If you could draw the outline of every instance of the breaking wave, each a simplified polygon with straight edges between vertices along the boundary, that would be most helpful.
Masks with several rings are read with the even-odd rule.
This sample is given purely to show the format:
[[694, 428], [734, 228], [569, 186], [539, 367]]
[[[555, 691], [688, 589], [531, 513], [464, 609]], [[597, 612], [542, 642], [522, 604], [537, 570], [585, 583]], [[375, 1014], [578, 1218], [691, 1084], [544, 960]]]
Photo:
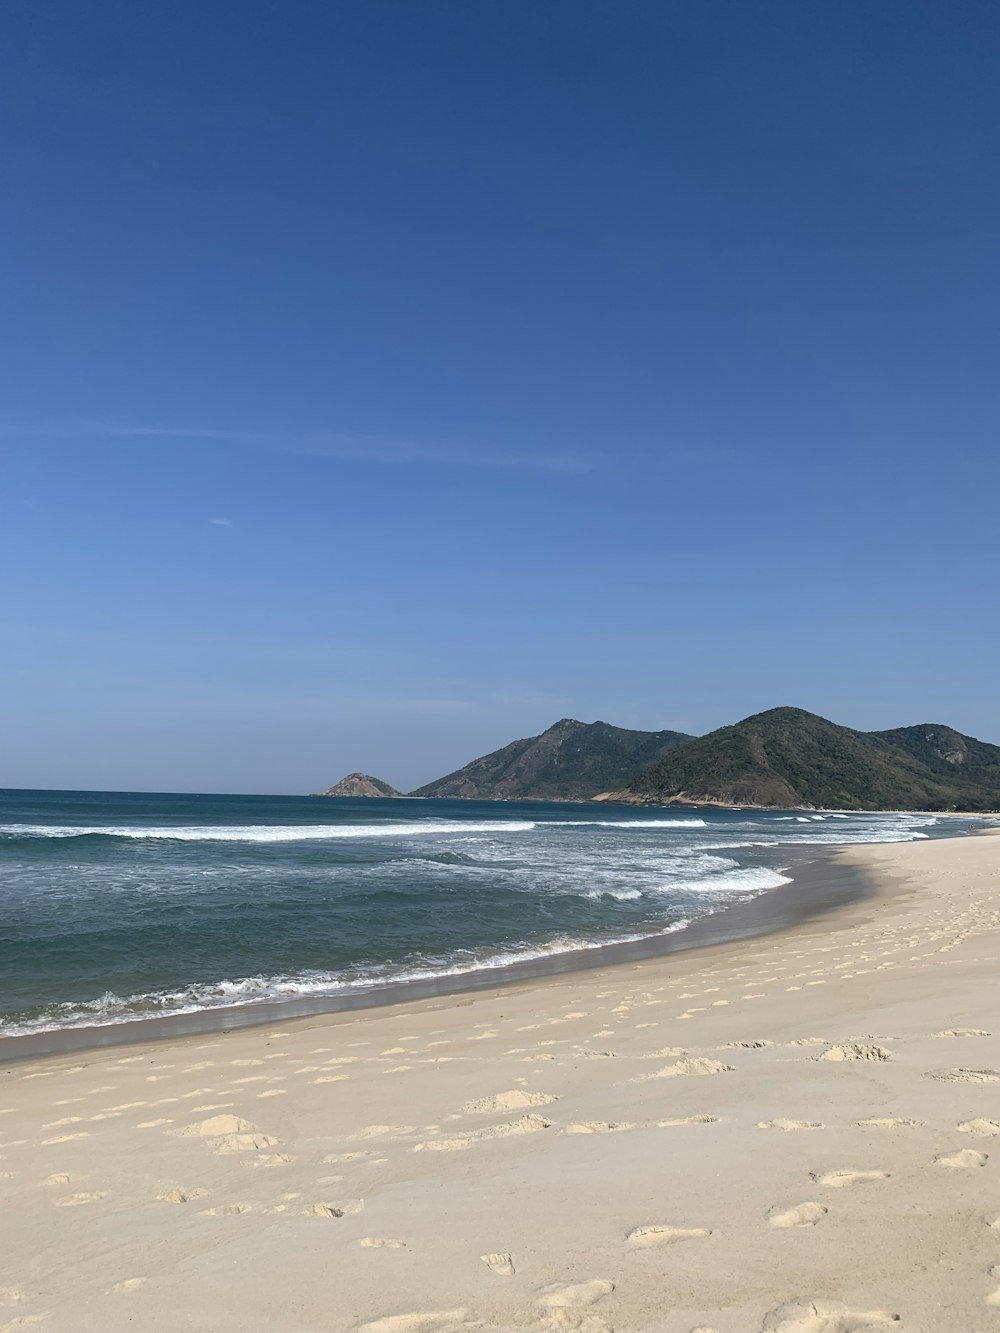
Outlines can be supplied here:
[[611, 820], [571, 820], [543, 821], [548, 827], [585, 827], [654, 829], [707, 827], [707, 823], [704, 819], [694, 818], [692, 819], [633, 819]]
[[10, 1037], [57, 1029], [115, 1025], [145, 1019], [190, 1014], [211, 1010], [370, 993], [391, 985], [458, 977], [486, 970], [505, 968], [543, 958], [634, 942], [655, 935], [669, 935], [685, 928], [690, 922], [682, 918], [656, 931], [640, 931], [604, 939], [559, 938], [542, 945], [522, 945], [494, 951], [460, 951], [440, 965], [419, 965], [397, 968], [385, 965], [331, 972], [316, 970], [293, 974], [263, 975], [192, 984], [173, 990], [153, 990], [122, 996], [110, 991], [93, 1000], [56, 1003], [0, 1019], [0, 1036]]
[[825, 849], [855, 843], [911, 841], [962, 829], [932, 816], [691, 809], [614, 810], [535, 803], [529, 807], [441, 800], [421, 806], [356, 802], [330, 806], [288, 798], [155, 796], [123, 793], [8, 793], [0, 833], [5, 929], [0, 932], [0, 1036], [272, 1003], [307, 1006], [311, 1000], [370, 993], [396, 983], [436, 980], [675, 933], [689, 923], [783, 885]]
[[107, 825], [95, 826], [0, 825], [0, 834], [24, 838], [54, 838], [99, 837], [139, 840], [166, 840], [196, 842], [231, 842], [264, 843], [313, 841], [333, 839], [384, 838], [483, 832], [516, 832], [529, 831], [537, 827], [536, 821], [415, 821], [410, 822], [345, 825], [286, 825], [150, 826], [144, 827]]

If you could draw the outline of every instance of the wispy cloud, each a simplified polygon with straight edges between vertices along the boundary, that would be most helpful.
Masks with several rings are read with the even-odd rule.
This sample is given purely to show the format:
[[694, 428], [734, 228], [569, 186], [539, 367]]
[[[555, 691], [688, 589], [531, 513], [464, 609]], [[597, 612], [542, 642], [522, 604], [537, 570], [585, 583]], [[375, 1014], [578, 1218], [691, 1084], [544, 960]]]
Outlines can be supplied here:
[[209, 524], [217, 526], [231, 529], [236, 527], [236, 523], [233, 519], [225, 517], [214, 517], [209, 520]]
[[473, 444], [420, 440], [335, 432], [318, 431], [311, 433], [298, 443], [297, 450], [314, 456], [373, 463], [478, 467], [492, 470], [586, 472], [597, 466], [600, 460], [597, 454], [573, 450], [511, 450]]
[[71, 420], [56, 422], [0, 422], [0, 436], [8, 438], [67, 440], [151, 438], [199, 440], [242, 443], [268, 443], [267, 437], [247, 431], [227, 430], [197, 427], [133, 425], [85, 420]]
[[345, 432], [324, 429], [276, 434], [186, 426], [137, 425], [88, 421], [72, 421], [51, 423], [0, 423], [0, 437], [62, 440], [154, 440], [241, 444], [280, 452], [377, 465], [462, 467], [498, 471], [534, 471], [586, 473], [600, 466], [604, 456], [591, 450], [538, 448], [508, 449], [475, 443], [432, 440]]

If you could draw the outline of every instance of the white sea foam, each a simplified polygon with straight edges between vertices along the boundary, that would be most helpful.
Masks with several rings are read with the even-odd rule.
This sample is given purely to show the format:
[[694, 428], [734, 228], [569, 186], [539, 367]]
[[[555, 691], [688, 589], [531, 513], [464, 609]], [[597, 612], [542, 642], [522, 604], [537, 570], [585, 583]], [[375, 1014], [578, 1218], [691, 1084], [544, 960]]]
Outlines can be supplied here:
[[392, 969], [386, 966], [344, 972], [308, 971], [292, 975], [254, 976], [208, 983], [194, 983], [181, 989], [141, 992], [122, 997], [110, 991], [95, 1000], [55, 1004], [29, 1020], [0, 1020], [0, 1036], [6, 1037], [67, 1028], [116, 1025], [144, 1019], [275, 1002], [371, 993], [389, 985], [455, 977], [573, 952], [587, 951], [675, 933], [691, 923], [686, 917], [653, 931], [634, 932], [600, 940], [584, 940], [562, 937], [540, 945], [512, 947], [479, 954], [466, 950], [439, 966]]
[[354, 838], [408, 837], [486, 832], [524, 832], [537, 828], [536, 821], [424, 821], [346, 825], [285, 825], [151, 826], [145, 827], [106, 825], [98, 826], [58, 826], [15, 824], [0, 825], [0, 833], [18, 837], [65, 838], [99, 835], [140, 840], [212, 841], [265, 843]]
[[596, 821], [601, 827], [628, 828], [643, 828], [650, 829], [680, 827], [707, 827], [707, 821], [698, 818], [690, 819], [636, 819]]
[[928, 834], [916, 830], [887, 832], [881, 835], [870, 832], [860, 833], [856, 836], [818, 835], [783, 835], [779, 838], [768, 839], [764, 838], [714, 842], [707, 844], [699, 844], [697, 849], [706, 851], [735, 850], [746, 848], [769, 848], [789, 846], [821, 847], [836, 847], [903, 842], [928, 839]]
[[647, 829], [678, 828], [685, 827], [690, 828], [707, 827], [707, 822], [699, 818], [692, 819], [634, 819], [612, 820], [566, 820], [538, 821], [546, 827], [602, 827], [620, 829], [628, 828]]
[[[439, 818], [324, 824], [193, 824], [178, 826], [0, 824], [0, 838], [121, 838], [132, 843], [104, 848], [97, 844], [63, 848], [78, 865], [70, 879], [53, 878], [53, 893], [127, 893], [146, 888], [151, 866], [163, 866], [162, 895], [197, 896], [207, 875], [210, 892], [235, 888], [235, 906], [245, 901], [246, 876], [260, 876], [267, 893], [292, 876], [345, 888], [362, 904], [369, 884], [414, 890], [417, 913], [423, 911], [421, 895], [440, 881], [427, 866], [445, 853], [449, 878], [459, 871], [477, 893], [484, 876], [487, 887], [527, 895], [530, 914], [545, 897], [546, 924], [529, 914], [523, 933], [566, 932], [544, 942], [520, 937], [517, 900], [510, 897], [507, 927], [492, 942], [469, 948], [451, 948], [443, 909], [425, 938], [441, 942], [403, 960], [339, 965], [343, 952], [320, 957], [332, 970], [296, 970], [292, 960], [287, 974], [253, 976], [49, 1005], [0, 1022], [0, 1035], [67, 1027], [114, 1024], [153, 1016], [374, 991], [393, 983], [443, 978], [672, 933], [689, 922], [661, 920], [678, 912], [695, 919], [791, 882], [783, 867], [747, 864], [739, 848], [826, 847], [927, 838], [934, 816], [831, 814], [829, 831], [810, 828], [829, 816], [743, 812], [741, 817], [587, 818], [481, 819]], [[223, 845], [207, 855], [152, 846], [126, 854], [139, 840]], [[357, 844], [314, 848], [301, 855], [295, 846], [256, 853], [252, 844], [324, 842], [355, 839]], [[400, 841], [359, 857], [357, 843], [377, 839]], [[224, 976], [232, 957], [222, 948], [207, 975]], [[560, 896], [577, 899], [560, 923]], [[557, 831], [562, 827], [594, 829], [575, 838]], [[16, 870], [32, 878], [36, 856]], [[270, 962], [248, 961], [242, 966], [270, 968]], [[65, 871], [63, 855], [52, 860]], [[160, 890], [148, 900], [161, 902]]]
[[671, 892], [676, 892], [679, 887], [692, 892], [707, 892], [760, 893], [792, 882], [791, 877], [784, 875], [773, 869], [761, 866], [734, 869], [718, 875], [702, 877], [680, 886], [676, 884], [668, 886]]

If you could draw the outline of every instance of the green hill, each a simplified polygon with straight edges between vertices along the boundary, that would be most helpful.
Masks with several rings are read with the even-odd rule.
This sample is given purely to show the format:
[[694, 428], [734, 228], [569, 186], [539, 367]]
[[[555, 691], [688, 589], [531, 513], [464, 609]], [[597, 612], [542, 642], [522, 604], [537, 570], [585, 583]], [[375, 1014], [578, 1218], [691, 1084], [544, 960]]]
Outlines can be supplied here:
[[516, 741], [412, 792], [412, 796], [496, 799], [587, 800], [600, 793], [623, 787], [635, 774], [690, 740], [685, 734], [672, 731], [647, 732], [622, 729], [600, 721], [589, 724], [565, 718], [540, 735]]
[[790, 807], [802, 806], [849, 809], [959, 809], [973, 811], [1000, 808], [1000, 749], [935, 724], [868, 733], [851, 730], [797, 708], [777, 708], [755, 715], [686, 744], [649, 767], [629, 783], [627, 796], [649, 803], [720, 803]]
[[994, 791], [1000, 791], [1000, 747], [965, 736], [951, 728], [940, 724], [922, 724], [914, 726], [869, 734], [906, 753], [947, 782], [955, 782], [962, 786], [971, 784], [985, 787]]

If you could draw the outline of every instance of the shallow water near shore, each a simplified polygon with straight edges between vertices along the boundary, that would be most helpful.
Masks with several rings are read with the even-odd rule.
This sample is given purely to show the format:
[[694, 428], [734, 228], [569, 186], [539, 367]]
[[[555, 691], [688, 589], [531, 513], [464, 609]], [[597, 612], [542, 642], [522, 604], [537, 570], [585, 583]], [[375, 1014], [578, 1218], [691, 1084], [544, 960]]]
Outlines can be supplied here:
[[790, 883], [808, 862], [835, 846], [953, 835], [978, 826], [978, 821], [939, 820], [929, 815], [875, 815], [699, 809], [642, 809], [566, 804], [8, 791], [0, 794], [0, 897], [6, 925], [0, 940], [0, 1037], [132, 1023], [137, 1020], [223, 1011], [303, 1012], [338, 1001], [371, 1002], [386, 989], [421, 983], [432, 990], [475, 977], [578, 966], [588, 952], [608, 947], [660, 948], [666, 935], [699, 942], [699, 923]]

